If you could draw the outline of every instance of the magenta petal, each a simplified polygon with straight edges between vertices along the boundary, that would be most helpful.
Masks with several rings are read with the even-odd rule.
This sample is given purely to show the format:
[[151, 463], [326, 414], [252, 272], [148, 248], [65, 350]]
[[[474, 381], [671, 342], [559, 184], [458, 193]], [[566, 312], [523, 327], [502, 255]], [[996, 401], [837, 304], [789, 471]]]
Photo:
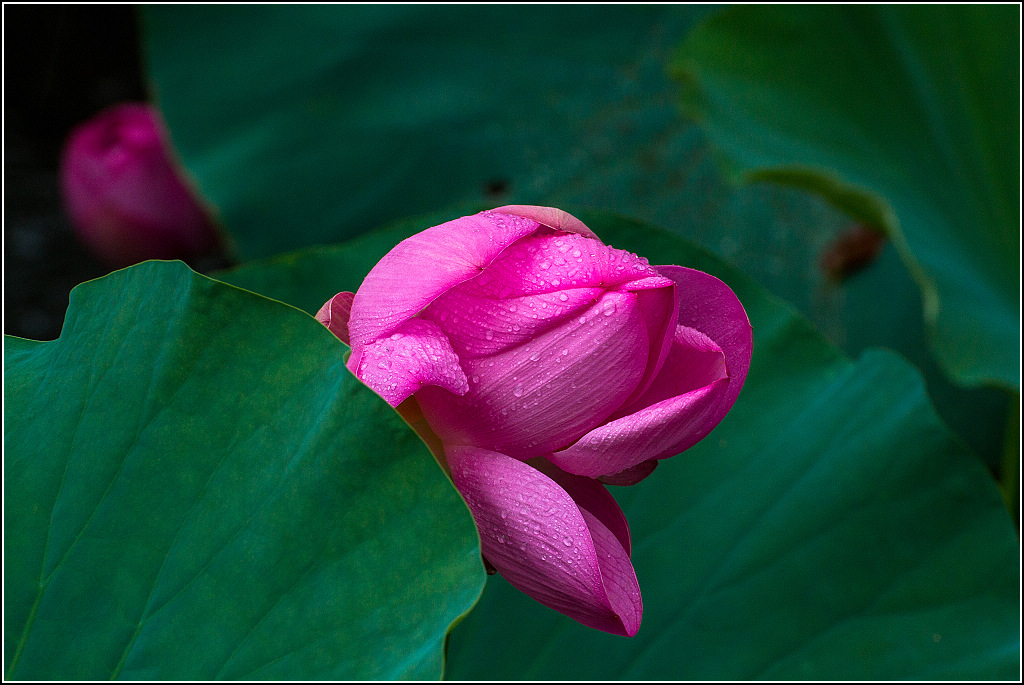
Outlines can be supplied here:
[[579, 506], [567, 492], [553, 480], [530, 465], [499, 453], [468, 446], [447, 446], [446, 454], [454, 482], [472, 512], [480, 533], [483, 555], [514, 586], [543, 604], [590, 627], [620, 635], [634, 635], [639, 628], [642, 615], [642, 602], [636, 577], [627, 553], [619, 539], [598, 516]]
[[631, 405], [619, 411], [607, 422], [591, 431], [567, 448], [550, 455], [549, 460], [566, 471], [587, 477], [612, 476], [648, 460], [672, 456], [691, 446], [704, 437], [720, 420], [717, 409], [728, 388], [730, 380], [726, 375], [723, 353], [713, 341], [690, 328], [678, 326], [670, 352], [660, 372], [648, 390]]
[[659, 462], [657, 459], [649, 459], [615, 474], [597, 477], [599, 481], [606, 484], [618, 486], [628, 486], [633, 485], [641, 481], [653, 473]]
[[401, 242], [386, 255], [369, 273], [356, 294], [349, 324], [352, 346], [356, 348], [397, 331], [400, 326], [440, 295], [458, 284], [476, 276], [509, 245], [537, 230], [539, 224], [533, 220], [492, 212], [483, 212], [432, 227]]
[[730, 287], [717, 278], [701, 271], [673, 265], [654, 267], [658, 272], [675, 282], [678, 295], [679, 316], [677, 323], [700, 331], [716, 343], [723, 351], [730, 380], [729, 387], [716, 409], [717, 423], [732, 407], [742, 387], [749, 369], [753, 343], [750, 321], [741, 303]]
[[515, 346], [526, 344], [560, 325], [587, 312], [601, 297], [604, 291], [599, 288], [579, 288], [508, 298], [492, 299], [479, 296], [457, 287], [439, 298], [424, 312], [423, 317], [436, 322], [448, 336], [461, 358], [470, 359], [496, 354]]
[[583, 222], [563, 210], [551, 207], [527, 205], [508, 205], [494, 209], [494, 211], [534, 220], [543, 225], [559, 231], [574, 233], [592, 238], [598, 238]]
[[633, 394], [625, 404], [630, 403], [643, 394], [650, 386], [660, 371], [672, 346], [676, 327], [677, 294], [674, 287], [656, 287], [656, 288], [638, 291], [638, 304], [648, 331], [649, 348], [647, 354], [647, 365], [644, 375]]
[[458, 357], [444, 333], [432, 322], [419, 319], [407, 320], [395, 333], [354, 351], [347, 364], [353, 373], [394, 407], [426, 385], [438, 386], [456, 395], [465, 394], [469, 389], [468, 382]]
[[354, 293], [348, 292], [340, 292], [323, 305], [314, 317], [323, 324], [343, 342], [349, 345], [349, 334], [348, 325]]
[[564, 471], [543, 458], [535, 458], [526, 462], [548, 476], [564, 489], [580, 508], [592, 514], [615, 535], [627, 555], [631, 555], [631, 540], [627, 520], [615, 499], [601, 483], [594, 479], [575, 475]]
[[635, 351], [648, 349], [647, 330], [633, 292], [605, 292], [599, 301], [578, 317], [572, 317], [562, 325], [527, 342], [490, 356], [463, 359], [463, 367], [470, 380], [470, 392], [459, 399], [433, 388], [425, 388], [417, 397], [427, 420], [444, 443], [479, 445], [522, 460], [546, 454], [573, 442], [621, 406], [634, 391], [643, 374], [647, 359]]

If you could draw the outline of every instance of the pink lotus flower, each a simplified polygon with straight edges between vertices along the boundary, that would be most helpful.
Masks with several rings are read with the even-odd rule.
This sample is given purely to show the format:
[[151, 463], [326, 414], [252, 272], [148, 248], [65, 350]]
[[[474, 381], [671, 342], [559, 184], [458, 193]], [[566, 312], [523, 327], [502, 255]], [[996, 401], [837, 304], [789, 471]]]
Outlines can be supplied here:
[[630, 485], [649, 475], [659, 460], [678, 454], [706, 436], [731, 408], [746, 377], [752, 348], [751, 327], [742, 305], [725, 283], [705, 273], [677, 266], [650, 266], [645, 258], [606, 246], [580, 220], [552, 207], [508, 206], [432, 227], [400, 243], [373, 268], [356, 293], [340, 292], [316, 316], [353, 349], [347, 367], [406, 417], [448, 469], [477, 523], [485, 560], [518, 589], [585, 625], [615, 634], [634, 636], [640, 625], [643, 603], [630, 557], [628, 522], [603, 483]]
[[191, 258], [202, 254], [216, 247], [218, 236], [206, 213], [184, 183], [170, 160], [169, 149], [158, 112], [150, 105], [129, 103], [108, 108], [72, 131], [63, 151], [60, 168], [60, 178], [65, 207], [80, 238], [103, 259], [113, 266], [125, 266], [147, 259]]

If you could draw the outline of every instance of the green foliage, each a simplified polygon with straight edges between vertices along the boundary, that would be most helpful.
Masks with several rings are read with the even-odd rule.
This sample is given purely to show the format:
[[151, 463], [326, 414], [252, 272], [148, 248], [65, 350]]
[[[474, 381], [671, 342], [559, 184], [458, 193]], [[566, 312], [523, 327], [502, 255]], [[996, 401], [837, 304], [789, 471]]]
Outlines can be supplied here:
[[470, 514], [426, 449], [387, 404], [350, 375], [342, 361], [347, 348], [311, 318], [289, 307], [195, 274], [179, 263], [148, 262], [76, 288], [60, 339], [44, 343], [6, 337], [4, 353], [5, 677], [13, 679], [295, 679], [437, 678], [441, 675], [443, 642], [450, 625], [473, 605], [484, 581], [478, 543]]
[[[179, 264], [147, 263], [76, 289], [62, 337], [46, 344], [5, 337], [5, 673], [8, 678], [323, 678], [438, 678], [447, 630], [473, 605], [483, 583], [477, 538], [464, 504], [410, 429], [343, 367], [345, 348], [307, 314], [340, 290], [354, 290], [377, 259], [408, 234], [480, 208], [516, 202], [559, 206], [578, 215], [614, 246], [714, 273], [735, 287], [755, 326], [754, 366], [734, 410], [708, 438], [637, 486], [614, 491], [629, 517], [646, 612], [640, 634], [628, 640], [586, 629], [491, 578], [478, 607], [451, 634], [448, 675], [455, 678], [1014, 679], [1019, 672], [1019, 544], [995, 486], [969, 450], [938, 419], [914, 370], [893, 353], [869, 350], [852, 363], [790, 308], [679, 234], [732, 259], [774, 293], [791, 299], [848, 354], [886, 343], [920, 365], [945, 419], [990, 460], [999, 457], [1006, 398], [946, 384], [925, 350], [921, 308], [942, 367], [957, 381], [1019, 387], [1018, 15], [1003, 7], [736, 7], [702, 22], [678, 54], [685, 106], [706, 128], [684, 121], [663, 67], [672, 48], [707, 10], [675, 7], [146, 6], [145, 47], [158, 101], [185, 166], [218, 210], [243, 259], [274, 256], [218, 275], [264, 298], [193, 274]], [[733, 176], [812, 189], [854, 217], [887, 230], [900, 254], [888, 247], [866, 272], [839, 284], [825, 282], [816, 258], [850, 220], [797, 190], [761, 183], [731, 188], [720, 175], [712, 148]], [[621, 211], [668, 226], [670, 233], [584, 207]], [[425, 211], [436, 212], [366, 232], [390, 220]]]
[[679, 116], [677, 88], [664, 72], [673, 50], [709, 8], [690, 6], [385, 6], [148, 6], [143, 6], [146, 51], [155, 94], [182, 160], [207, 198], [215, 204], [243, 260], [345, 239], [403, 217], [459, 205], [446, 219], [508, 202], [612, 210], [664, 227], [728, 259], [775, 294], [793, 303], [851, 357], [872, 346], [894, 347], [922, 370], [943, 418], [993, 467], [1001, 460], [1007, 397], [990, 389], [965, 389], [951, 384], [931, 356], [925, 339], [920, 292], [890, 245], [867, 271], [836, 285], [819, 268], [819, 256], [851, 220], [808, 194], [764, 182], [735, 188], [722, 178], [703, 129]]
[[146, 47], [157, 98], [183, 160], [236, 238], [240, 255], [246, 259], [348, 238], [392, 220], [461, 202], [534, 203], [568, 191], [629, 201], [627, 207], [640, 207], [632, 187], [670, 169], [656, 163], [665, 142], [657, 139], [674, 118], [674, 105], [664, 92], [664, 65], [671, 47], [708, 7], [440, 6], [357, 6], [145, 7]]
[[888, 232], [921, 289], [926, 320], [937, 357], [953, 379], [962, 384], [992, 383], [1019, 390], [1020, 146], [1019, 9], [1011, 6], [957, 6], [735, 6], [706, 20], [689, 35], [673, 65], [684, 87], [684, 109], [701, 121], [735, 175], [751, 180], [774, 180], [819, 192], [848, 212]]
[[[871, 350], [853, 364], [820, 337], [798, 314], [720, 260], [666, 232], [609, 214], [580, 212], [579, 216], [607, 242], [664, 263], [677, 263], [714, 273], [734, 288], [752, 319], [755, 343], [752, 370], [735, 408], [711, 435], [686, 453], [666, 461], [641, 485], [612, 489], [624, 507], [633, 532], [635, 564], [645, 600], [645, 619], [638, 636], [627, 640], [587, 629], [531, 600], [498, 577], [491, 578], [479, 604], [451, 635], [446, 676], [455, 679], [906, 679], [1013, 678], [1019, 666], [1019, 551], [1013, 525], [987, 472], [938, 419], [914, 370], [892, 353]], [[338, 290], [356, 288], [367, 269], [399, 239], [451, 217], [435, 215], [395, 224], [345, 244], [252, 263], [220, 277], [312, 311]]]

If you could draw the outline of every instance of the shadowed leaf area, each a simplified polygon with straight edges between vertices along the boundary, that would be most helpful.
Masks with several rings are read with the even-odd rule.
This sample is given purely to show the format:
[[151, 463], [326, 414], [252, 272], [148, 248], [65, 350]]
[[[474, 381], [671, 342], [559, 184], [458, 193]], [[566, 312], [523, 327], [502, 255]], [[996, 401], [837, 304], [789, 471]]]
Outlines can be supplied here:
[[728, 8], [701, 23], [683, 43], [672, 66], [684, 87], [683, 108], [702, 123], [733, 175], [752, 180], [770, 180], [817, 191], [848, 213], [888, 233], [921, 290], [928, 331], [935, 355], [951, 378], [964, 385], [992, 384], [1019, 390], [1020, 310], [1020, 129], [1020, 9], [1005, 5], [779, 7], [763, 5]]

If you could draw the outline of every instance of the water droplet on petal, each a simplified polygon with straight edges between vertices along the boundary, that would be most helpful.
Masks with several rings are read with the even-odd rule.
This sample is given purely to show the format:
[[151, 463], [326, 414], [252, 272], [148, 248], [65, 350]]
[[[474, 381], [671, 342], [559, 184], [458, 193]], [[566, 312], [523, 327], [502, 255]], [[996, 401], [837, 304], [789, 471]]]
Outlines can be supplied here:
[[568, 300], [569, 299], [567, 294], [563, 292], [559, 294], [559, 300], [564, 302]]
[[[524, 391], [522, 385], [518, 385], [514, 388], [513, 393], [515, 397], [520, 397], [522, 396]], [[505, 413], [504, 409], [502, 413]]]
[[485, 333], [485, 337], [488, 341], [493, 340], [494, 333], [493, 330], [488, 329]]
[[567, 547], [571, 547], [573, 543], [572, 542], [571, 538], [567, 537], [566, 537], [564, 538], [563, 539], [563, 544]]

